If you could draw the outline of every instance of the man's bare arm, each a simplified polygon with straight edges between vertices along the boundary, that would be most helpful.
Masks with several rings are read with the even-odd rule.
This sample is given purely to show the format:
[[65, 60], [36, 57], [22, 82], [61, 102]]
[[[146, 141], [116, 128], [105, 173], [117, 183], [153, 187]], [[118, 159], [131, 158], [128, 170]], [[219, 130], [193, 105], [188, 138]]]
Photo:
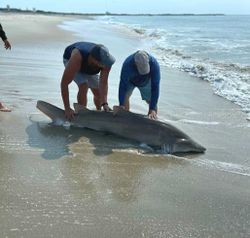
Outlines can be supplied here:
[[70, 106], [69, 95], [69, 91], [68, 86], [73, 80], [76, 73], [80, 70], [81, 66], [82, 58], [80, 53], [76, 48], [74, 51], [73, 49], [71, 56], [67, 65], [64, 71], [61, 81], [61, 92], [62, 98], [64, 105], [66, 117], [71, 117], [67, 119], [71, 119], [73, 115], [72, 114], [72, 110]]

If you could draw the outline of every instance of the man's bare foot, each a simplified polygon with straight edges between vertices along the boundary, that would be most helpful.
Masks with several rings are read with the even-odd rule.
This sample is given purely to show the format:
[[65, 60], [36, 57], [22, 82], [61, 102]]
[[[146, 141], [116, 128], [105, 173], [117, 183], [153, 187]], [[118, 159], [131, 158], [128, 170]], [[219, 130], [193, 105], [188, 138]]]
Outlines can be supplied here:
[[10, 109], [5, 106], [0, 102], [0, 111], [5, 112], [11, 112], [11, 109]]

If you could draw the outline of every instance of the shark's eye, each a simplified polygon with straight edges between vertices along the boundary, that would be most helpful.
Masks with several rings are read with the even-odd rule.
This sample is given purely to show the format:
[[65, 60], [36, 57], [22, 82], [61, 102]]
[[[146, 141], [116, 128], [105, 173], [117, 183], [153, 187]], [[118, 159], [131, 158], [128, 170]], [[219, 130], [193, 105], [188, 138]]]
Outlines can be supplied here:
[[184, 142], [186, 142], [188, 140], [184, 138], [181, 138], [177, 140], [177, 143]]

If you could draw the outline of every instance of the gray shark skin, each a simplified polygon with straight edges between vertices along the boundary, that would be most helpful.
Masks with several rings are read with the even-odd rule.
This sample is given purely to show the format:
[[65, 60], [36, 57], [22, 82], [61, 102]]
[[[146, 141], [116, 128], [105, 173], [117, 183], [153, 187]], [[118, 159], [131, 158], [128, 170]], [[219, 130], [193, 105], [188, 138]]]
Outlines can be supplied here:
[[[156, 120], [151, 120], [142, 115], [122, 110], [118, 111], [117, 113], [100, 111], [85, 109], [81, 109], [75, 116], [75, 117], [70, 123], [71, 126], [92, 129], [98, 131], [108, 132], [119, 136], [137, 141], [141, 143], [144, 143], [155, 148], [162, 148], [165, 152], [170, 154], [187, 153], [203, 153], [206, 149], [194, 141], [187, 135], [172, 125]], [[63, 110], [53, 105], [43, 101], [37, 101], [37, 108], [49, 117], [55, 124], [59, 122], [62, 124], [67, 122]]]

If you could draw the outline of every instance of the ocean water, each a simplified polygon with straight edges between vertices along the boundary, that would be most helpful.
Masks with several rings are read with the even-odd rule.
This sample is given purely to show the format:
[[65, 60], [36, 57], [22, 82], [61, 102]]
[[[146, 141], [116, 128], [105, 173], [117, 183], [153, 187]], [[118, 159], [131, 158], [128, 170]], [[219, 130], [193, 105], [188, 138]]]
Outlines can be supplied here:
[[105, 16], [96, 18], [103, 23], [116, 26], [122, 30], [126, 29], [137, 34], [143, 41], [143, 48], [152, 53], [160, 62], [160, 64], [187, 72], [192, 75], [199, 77], [200, 79], [208, 81], [213, 89], [214, 93], [227, 99], [240, 106], [250, 120], [250, 21], [250, 16]]

